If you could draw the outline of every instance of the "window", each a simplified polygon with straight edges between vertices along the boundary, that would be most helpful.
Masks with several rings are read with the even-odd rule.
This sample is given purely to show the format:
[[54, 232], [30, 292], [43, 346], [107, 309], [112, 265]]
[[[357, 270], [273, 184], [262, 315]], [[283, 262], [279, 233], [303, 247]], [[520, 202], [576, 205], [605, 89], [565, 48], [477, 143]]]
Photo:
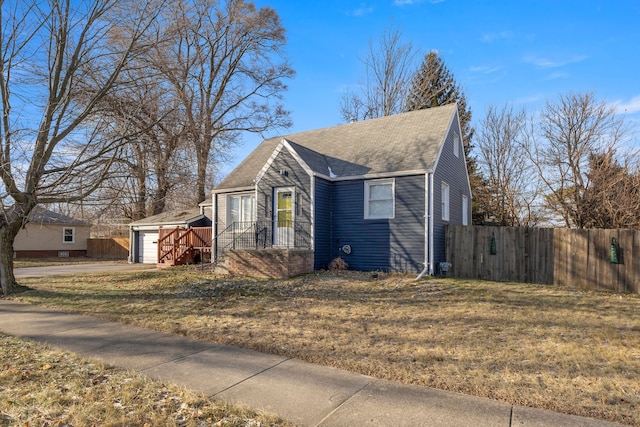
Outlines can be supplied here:
[[462, 197], [462, 225], [468, 225], [468, 198], [465, 194]]
[[395, 200], [394, 194], [395, 190], [394, 179], [384, 179], [386, 180], [365, 181], [365, 192], [364, 196], [365, 204], [364, 208], [365, 212], [364, 219], [379, 219], [394, 218]]
[[459, 157], [460, 145], [460, 138], [458, 134], [454, 132], [453, 145], [453, 152], [456, 157]]
[[63, 229], [63, 243], [74, 243], [75, 241], [75, 229], [72, 227], [66, 227], [64, 228]]
[[441, 191], [441, 197], [442, 219], [446, 221], [449, 221], [449, 186], [446, 182], [442, 182]]
[[256, 218], [255, 195], [251, 194], [252, 195], [233, 195], [228, 197], [229, 206], [228, 211], [228, 224], [232, 224], [234, 222], [254, 222]]

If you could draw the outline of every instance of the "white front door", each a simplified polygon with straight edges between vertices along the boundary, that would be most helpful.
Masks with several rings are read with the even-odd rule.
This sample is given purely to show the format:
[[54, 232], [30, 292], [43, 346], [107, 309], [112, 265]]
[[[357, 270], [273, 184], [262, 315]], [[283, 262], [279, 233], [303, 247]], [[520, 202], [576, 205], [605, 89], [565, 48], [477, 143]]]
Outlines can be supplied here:
[[294, 236], [295, 192], [293, 187], [275, 188], [274, 207], [273, 206], [274, 215], [274, 221], [273, 232], [274, 246], [285, 247], [294, 247]]

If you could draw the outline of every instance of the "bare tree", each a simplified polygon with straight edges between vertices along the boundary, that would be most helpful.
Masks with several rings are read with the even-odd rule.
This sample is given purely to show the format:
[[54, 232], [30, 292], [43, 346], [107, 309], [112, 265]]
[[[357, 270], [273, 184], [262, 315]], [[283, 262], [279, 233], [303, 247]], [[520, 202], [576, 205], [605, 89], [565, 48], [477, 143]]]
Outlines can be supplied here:
[[535, 226], [541, 218], [536, 205], [539, 201], [539, 190], [535, 169], [530, 160], [527, 147], [528, 141], [526, 133], [527, 117], [524, 110], [514, 111], [512, 106], [505, 106], [499, 110], [491, 105], [481, 123], [477, 141], [477, 145], [479, 152], [479, 162], [486, 180], [487, 197], [483, 198], [486, 204], [484, 208], [486, 213], [492, 217], [499, 225], [510, 226]]
[[110, 179], [99, 191], [98, 197], [119, 194], [111, 202], [117, 205], [120, 213], [130, 220], [138, 220], [148, 216], [164, 212], [171, 192], [175, 188], [195, 181], [195, 171], [185, 159], [186, 149], [186, 131], [177, 100], [172, 91], [168, 89], [158, 74], [154, 74], [143, 59], [135, 61], [140, 65], [127, 71], [127, 78], [133, 83], [130, 87], [102, 100], [105, 109], [101, 110], [116, 123], [115, 132], [127, 132], [127, 128], [136, 128], [136, 133], [124, 148], [123, 155], [116, 160]]
[[585, 227], [592, 228], [623, 228], [640, 229], [640, 170], [637, 159], [637, 152], [630, 156], [628, 152], [618, 161], [615, 151], [610, 150], [603, 152], [593, 153], [589, 156], [587, 176], [589, 184], [585, 191], [583, 202], [585, 206]]
[[[125, 85], [120, 76], [132, 57], [142, 52], [142, 36], [152, 21], [160, 5], [136, 3], [118, 0], [95, 0], [91, 2], [75, 2], [60, 0], [26, 2], [22, 1], [3, 1], [0, 22], [0, 93], [3, 111], [0, 121], [0, 176], [2, 183], [0, 190], [0, 280], [4, 296], [10, 294], [16, 285], [13, 269], [13, 244], [16, 235], [31, 211], [38, 204], [65, 202], [84, 199], [101, 184], [127, 138], [106, 138], [111, 123], [95, 112], [102, 99]], [[122, 24], [130, 30], [125, 34], [119, 30]]]
[[404, 110], [410, 84], [410, 80], [414, 71], [413, 65], [416, 54], [411, 43], [403, 43], [401, 33], [397, 31], [386, 30], [382, 35], [377, 45], [370, 41], [367, 56], [362, 59], [365, 69], [365, 79], [360, 88], [360, 94], [346, 92], [341, 99], [341, 115], [344, 121], [350, 122], [397, 114]]
[[157, 29], [161, 42], [156, 44], [149, 63], [172, 88], [184, 126], [184, 138], [196, 158], [196, 176], [195, 203], [204, 201], [209, 163], [225, 153], [236, 142], [240, 131], [262, 133], [271, 129], [291, 126], [289, 114], [279, 102], [286, 88], [284, 80], [294, 77], [294, 72], [284, 57], [285, 31], [276, 12], [268, 6], [257, 10], [253, 4], [240, 0], [221, 2], [214, 0], [178, 0], [164, 9], [161, 23], [169, 25]]
[[587, 224], [588, 210], [592, 208], [585, 203], [585, 192], [589, 185], [589, 178], [587, 174], [589, 158], [592, 153], [603, 152], [614, 152], [624, 142], [628, 131], [622, 118], [617, 117], [613, 108], [604, 102], [598, 101], [592, 93], [561, 95], [556, 103], [547, 103], [540, 116], [538, 126], [539, 133], [534, 137], [535, 142], [532, 148], [532, 158], [538, 170], [538, 174], [546, 189], [546, 198], [549, 206], [554, 213], [559, 216], [567, 227], [578, 228], [585, 228]]

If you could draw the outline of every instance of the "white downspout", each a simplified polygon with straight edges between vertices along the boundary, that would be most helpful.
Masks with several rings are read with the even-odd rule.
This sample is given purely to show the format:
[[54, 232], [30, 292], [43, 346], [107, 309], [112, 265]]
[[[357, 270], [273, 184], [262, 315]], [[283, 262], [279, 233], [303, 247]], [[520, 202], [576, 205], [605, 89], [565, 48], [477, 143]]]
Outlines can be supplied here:
[[212, 252], [211, 257], [211, 263], [215, 264], [217, 261], [217, 249], [216, 251], [217, 237], [218, 216], [217, 207], [217, 194], [213, 192], [212, 197], [212, 226], [211, 224], [212, 230], [212, 235], [211, 248]]
[[434, 239], [433, 235], [434, 223], [434, 177], [433, 173], [429, 173], [429, 274], [433, 276], [435, 272], [434, 269]]
[[424, 238], [425, 254], [424, 267], [422, 271], [415, 280], [421, 279], [424, 275], [428, 273], [432, 274], [431, 269], [430, 257], [431, 245], [430, 230], [432, 229], [431, 200], [432, 189], [431, 178], [431, 173], [427, 173], [425, 176], [425, 233]]

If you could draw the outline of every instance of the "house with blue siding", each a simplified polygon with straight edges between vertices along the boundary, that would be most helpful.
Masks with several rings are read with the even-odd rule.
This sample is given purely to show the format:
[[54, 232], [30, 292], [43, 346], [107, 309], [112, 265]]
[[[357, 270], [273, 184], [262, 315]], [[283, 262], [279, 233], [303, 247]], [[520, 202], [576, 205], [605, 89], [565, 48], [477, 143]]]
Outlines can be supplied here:
[[341, 257], [353, 270], [372, 271], [394, 271], [436, 274], [445, 258], [445, 225], [450, 224], [469, 224], [471, 217], [471, 192], [462, 143], [457, 105], [443, 106], [266, 139], [217, 186], [213, 193], [213, 236], [214, 256], [221, 257], [229, 250], [241, 248], [264, 249], [276, 248], [307, 249], [313, 252], [314, 269], [325, 269], [334, 258]]

